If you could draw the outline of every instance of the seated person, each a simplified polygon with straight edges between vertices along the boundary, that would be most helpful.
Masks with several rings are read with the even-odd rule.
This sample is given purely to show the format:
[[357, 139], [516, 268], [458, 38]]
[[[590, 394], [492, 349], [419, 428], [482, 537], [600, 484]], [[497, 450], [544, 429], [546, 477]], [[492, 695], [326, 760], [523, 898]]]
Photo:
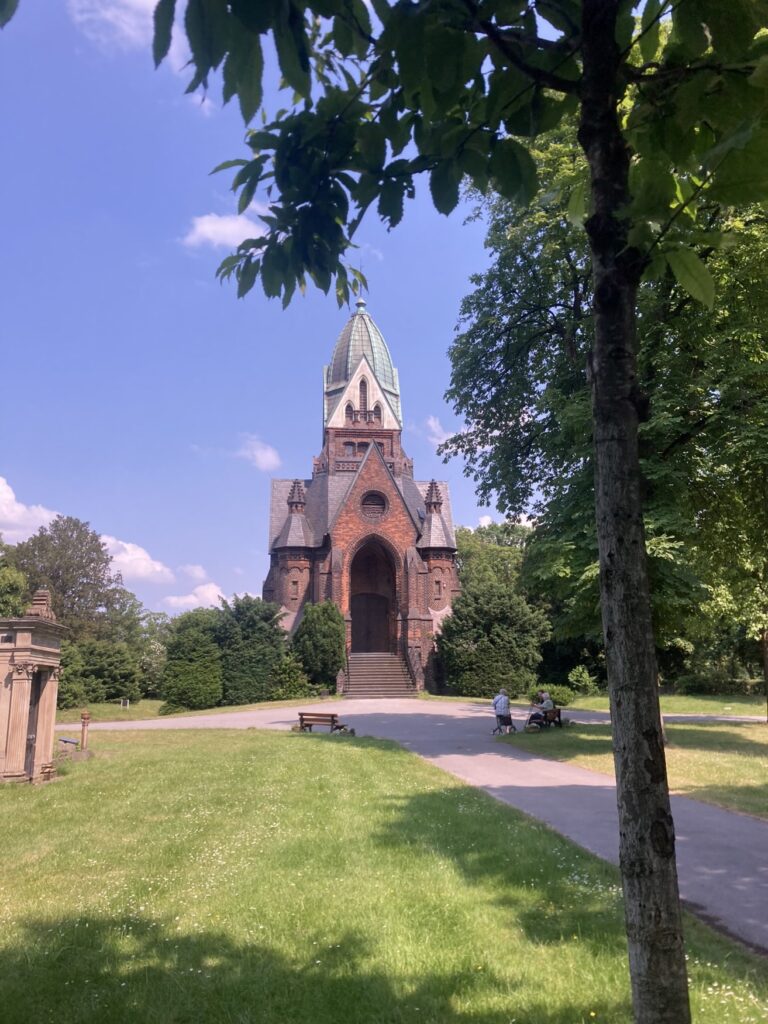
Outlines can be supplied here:
[[549, 711], [554, 709], [554, 704], [548, 692], [540, 689], [537, 693], [537, 699], [531, 705], [532, 709], [527, 724], [540, 725], [545, 721], [545, 712]]

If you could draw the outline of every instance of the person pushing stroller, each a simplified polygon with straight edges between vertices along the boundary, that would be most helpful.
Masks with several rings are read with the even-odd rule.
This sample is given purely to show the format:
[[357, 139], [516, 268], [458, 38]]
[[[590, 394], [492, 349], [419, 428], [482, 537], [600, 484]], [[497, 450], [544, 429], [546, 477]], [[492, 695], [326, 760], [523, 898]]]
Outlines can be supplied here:
[[493, 731], [492, 735], [503, 734], [509, 734], [517, 731], [512, 721], [509, 698], [506, 690], [502, 687], [493, 699], [492, 704], [496, 717], [496, 727]]

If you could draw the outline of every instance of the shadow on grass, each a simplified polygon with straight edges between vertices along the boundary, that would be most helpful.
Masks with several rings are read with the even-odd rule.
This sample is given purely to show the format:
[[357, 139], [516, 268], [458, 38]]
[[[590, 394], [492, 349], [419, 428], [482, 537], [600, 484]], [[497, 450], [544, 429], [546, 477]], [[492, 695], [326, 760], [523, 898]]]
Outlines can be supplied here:
[[[470, 970], [409, 978], [396, 985], [381, 971], [371, 967], [365, 940], [350, 933], [304, 962], [293, 962], [263, 942], [237, 943], [225, 932], [203, 931], [193, 936], [178, 936], [171, 921], [154, 922], [140, 917], [92, 917], [26, 920], [20, 942], [3, 950], [0, 971], [0, 1002], [3, 1024], [60, 1021], [76, 1024], [136, 1024], [225, 1024], [399, 1024], [409, 1021], [433, 1024], [506, 1024], [516, 1016], [515, 995], [506, 981]], [[543, 995], [540, 1003], [526, 1002], [522, 1019], [539, 1024], [574, 1024], [585, 1019], [584, 1007], [567, 1006], [551, 1007]], [[467, 1005], [479, 988], [505, 1000], [503, 1010], [458, 1011], [453, 1004], [457, 996]], [[628, 1020], [626, 1006], [607, 1005], [598, 999], [589, 1004], [600, 1021]]]
[[377, 838], [384, 847], [426, 849], [451, 860], [467, 884], [477, 887], [482, 900], [490, 893], [493, 905], [504, 913], [506, 925], [519, 926], [531, 942], [548, 945], [571, 942], [576, 936], [592, 955], [626, 957], [626, 943], [617, 874], [613, 868], [597, 863], [547, 828], [521, 818], [520, 813], [470, 789], [461, 788], [420, 794], [402, 799], [392, 799], [389, 809], [395, 813], [389, 826]]

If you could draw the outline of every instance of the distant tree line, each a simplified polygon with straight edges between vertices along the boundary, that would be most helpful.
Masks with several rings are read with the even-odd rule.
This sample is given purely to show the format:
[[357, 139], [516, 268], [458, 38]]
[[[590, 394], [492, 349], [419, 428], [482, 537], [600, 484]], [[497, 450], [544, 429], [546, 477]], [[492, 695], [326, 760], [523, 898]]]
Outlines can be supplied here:
[[62, 646], [62, 674], [59, 689], [59, 706], [64, 708], [123, 699], [160, 698], [167, 712], [313, 695], [335, 686], [336, 677], [345, 661], [345, 625], [339, 610], [328, 602], [308, 608], [291, 642], [282, 626], [279, 606], [245, 594], [223, 602], [219, 608], [197, 609], [174, 617], [147, 610], [123, 584], [105, 544], [89, 524], [72, 517], [59, 516], [27, 540], [15, 545], [0, 544], [0, 616], [22, 615], [35, 589], [49, 588], [56, 619], [70, 630]]

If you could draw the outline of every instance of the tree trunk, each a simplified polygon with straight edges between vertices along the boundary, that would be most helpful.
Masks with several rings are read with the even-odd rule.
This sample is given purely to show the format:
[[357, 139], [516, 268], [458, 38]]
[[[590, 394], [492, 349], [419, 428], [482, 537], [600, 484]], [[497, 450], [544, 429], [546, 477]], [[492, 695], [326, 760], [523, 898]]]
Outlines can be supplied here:
[[634, 1018], [637, 1024], [688, 1024], [690, 1013], [675, 856], [674, 828], [671, 815], [656, 681], [657, 674], [647, 572], [638, 451], [638, 423], [642, 402], [637, 388], [635, 348], [637, 286], [642, 267], [637, 252], [627, 246], [627, 217], [629, 156], [617, 119], [621, 58], [615, 40], [617, 0], [583, 0], [583, 75], [579, 140], [590, 166], [593, 212], [586, 224], [593, 259], [595, 335], [590, 371], [592, 387], [597, 529], [599, 551], [601, 601], [612, 721], [620, 838], [620, 853]]
[[766, 720], [768, 723], [768, 627], [762, 633], [761, 641], [763, 664], [764, 687], [766, 696]]

